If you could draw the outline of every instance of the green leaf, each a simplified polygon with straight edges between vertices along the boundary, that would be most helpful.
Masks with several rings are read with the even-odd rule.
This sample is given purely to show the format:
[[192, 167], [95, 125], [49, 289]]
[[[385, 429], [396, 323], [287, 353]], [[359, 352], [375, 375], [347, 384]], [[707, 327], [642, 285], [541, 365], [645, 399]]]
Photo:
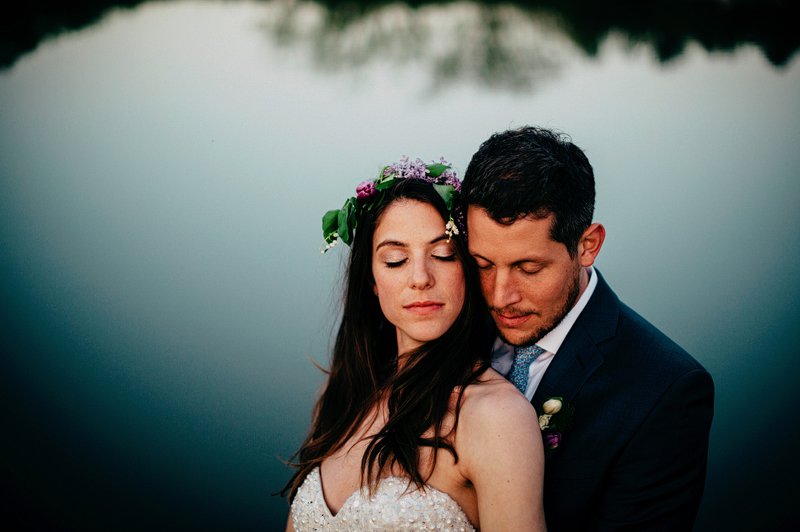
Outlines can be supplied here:
[[382, 191], [393, 186], [396, 182], [395, 176], [389, 176], [383, 180], [377, 181], [376, 184], [376, 188], [378, 191]]
[[345, 208], [344, 208], [339, 211], [338, 216], [338, 225], [337, 230], [339, 237], [345, 244], [350, 245], [350, 229], [348, 221], [348, 214]]
[[444, 201], [445, 204], [448, 211], [452, 211], [455, 197], [455, 188], [451, 185], [447, 185], [433, 184], [433, 186], [436, 191]]
[[357, 201], [355, 197], [350, 197], [345, 202], [342, 208], [338, 213], [337, 222], [339, 238], [347, 245], [351, 244], [356, 223], [356, 217]]
[[335, 210], [330, 210], [325, 213], [322, 218], [322, 224], [323, 236], [328, 244], [334, 239], [331, 236], [333, 232], [337, 231], [338, 223], [338, 219], [340, 211], [339, 208]]
[[435, 164], [427, 165], [428, 172], [431, 177], [438, 177], [451, 166], [439, 163]]
[[349, 235], [352, 239], [354, 229], [355, 230], [357, 221], [356, 217], [357, 209], [357, 199], [354, 197], [350, 197], [347, 201], [345, 205], [345, 209], [347, 213], [347, 220], [349, 231]]

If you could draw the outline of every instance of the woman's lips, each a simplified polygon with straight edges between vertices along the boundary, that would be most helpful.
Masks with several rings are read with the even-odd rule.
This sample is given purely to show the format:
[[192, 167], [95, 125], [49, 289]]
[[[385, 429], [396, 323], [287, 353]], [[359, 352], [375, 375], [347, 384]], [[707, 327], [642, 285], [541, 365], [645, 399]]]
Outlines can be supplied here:
[[404, 306], [403, 308], [415, 314], [423, 316], [436, 312], [444, 307], [444, 303], [433, 301], [421, 301], [417, 302], [414, 302]]

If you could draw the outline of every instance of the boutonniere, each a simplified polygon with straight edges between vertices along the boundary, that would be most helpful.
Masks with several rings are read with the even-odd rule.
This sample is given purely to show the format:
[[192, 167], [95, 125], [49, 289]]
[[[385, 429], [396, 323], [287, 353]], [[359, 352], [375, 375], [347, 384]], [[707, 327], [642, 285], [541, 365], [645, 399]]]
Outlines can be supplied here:
[[563, 405], [563, 397], [550, 397], [542, 404], [541, 413], [538, 418], [540, 430], [542, 431], [545, 453], [550, 456], [561, 445], [564, 431], [571, 424], [574, 413], [574, 408], [570, 405]]

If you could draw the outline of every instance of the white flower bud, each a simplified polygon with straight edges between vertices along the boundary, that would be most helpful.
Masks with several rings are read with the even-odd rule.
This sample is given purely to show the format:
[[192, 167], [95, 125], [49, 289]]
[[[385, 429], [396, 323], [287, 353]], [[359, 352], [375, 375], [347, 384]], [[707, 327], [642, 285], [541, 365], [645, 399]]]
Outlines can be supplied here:
[[558, 399], [553, 398], [548, 400], [543, 404], [542, 409], [543, 412], [550, 415], [555, 414], [561, 410], [562, 406], [562, 401]]

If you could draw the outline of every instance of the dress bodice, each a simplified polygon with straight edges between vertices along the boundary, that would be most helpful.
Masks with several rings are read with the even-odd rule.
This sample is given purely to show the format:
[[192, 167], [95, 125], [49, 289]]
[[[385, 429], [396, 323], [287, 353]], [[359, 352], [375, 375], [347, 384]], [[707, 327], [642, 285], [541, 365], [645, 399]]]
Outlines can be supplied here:
[[433, 530], [470, 532], [475, 530], [458, 504], [447, 494], [427, 485], [424, 490], [408, 489], [409, 479], [400, 477], [386, 477], [381, 479], [373, 496], [369, 496], [366, 489], [358, 489], [346, 500], [337, 514], [333, 516], [324, 499], [320, 474], [318, 466], [310, 472], [299, 487], [291, 507], [291, 517], [296, 532], [318, 531]]

